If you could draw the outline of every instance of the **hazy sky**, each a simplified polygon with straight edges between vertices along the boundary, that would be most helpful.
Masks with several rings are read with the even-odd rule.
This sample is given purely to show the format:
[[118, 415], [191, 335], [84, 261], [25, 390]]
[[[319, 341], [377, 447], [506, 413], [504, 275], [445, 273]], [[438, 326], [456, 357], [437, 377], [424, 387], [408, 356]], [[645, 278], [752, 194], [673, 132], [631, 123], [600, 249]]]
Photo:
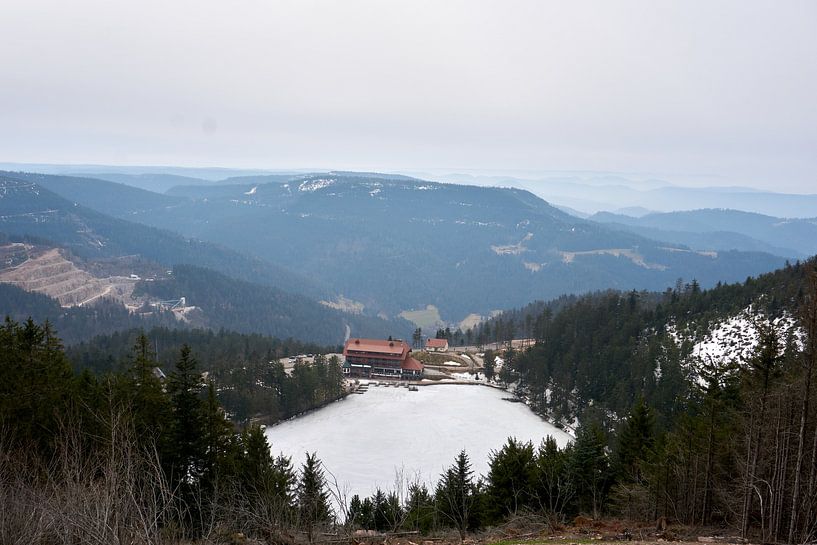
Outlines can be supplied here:
[[255, 167], [280, 168], [535, 170], [595, 170], [636, 172], [682, 182], [736, 184], [817, 194], [817, 1], [601, 1], [595, 2], [495, 1], [219, 0], [170, 1], [3, 0], [0, 6], [0, 161]]

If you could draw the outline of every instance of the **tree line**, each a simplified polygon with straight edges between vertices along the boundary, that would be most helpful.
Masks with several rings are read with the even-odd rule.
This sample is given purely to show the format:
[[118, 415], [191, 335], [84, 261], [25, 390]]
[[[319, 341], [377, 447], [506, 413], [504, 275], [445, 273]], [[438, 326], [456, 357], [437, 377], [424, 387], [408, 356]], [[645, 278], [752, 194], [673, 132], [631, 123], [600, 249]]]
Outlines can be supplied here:
[[0, 329], [0, 503], [10, 507], [0, 522], [0, 542], [59, 542], [94, 534], [107, 543], [127, 535], [130, 542], [156, 543], [237, 531], [271, 540], [287, 541], [290, 532], [300, 532], [311, 542], [323, 532], [356, 529], [436, 531], [454, 529], [462, 535], [521, 513], [533, 513], [551, 520], [565, 520], [575, 515], [614, 515], [636, 520], [664, 519], [690, 525], [726, 525], [748, 538], [799, 544], [817, 537], [817, 404], [814, 381], [817, 352], [817, 275], [813, 267], [798, 266], [781, 272], [791, 279], [765, 291], [765, 306], [792, 309], [800, 333], [786, 336], [759, 322], [756, 347], [746, 361], [702, 361], [696, 378], [683, 375], [683, 346], [670, 353], [665, 334], [650, 326], [692, 308], [704, 316], [714, 307], [739, 307], [745, 302], [733, 297], [755, 289], [752, 283], [706, 291], [692, 287], [648, 303], [633, 294], [607, 294], [568, 305], [555, 315], [541, 317], [535, 345], [521, 351], [506, 351], [501, 374], [538, 410], [564, 404], [566, 416], [581, 414], [574, 441], [561, 449], [549, 438], [539, 445], [511, 440], [490, 455], [488, 475], [474, 476], [467, 453], [461, 453], [433, 486], [411, 483], [364, 498], [343, 498], [336, 483], [328, 482], [314, 454], [297, 472], [286, 457], [273, 458], [261, 428], [250, 425], [240, 429], [230, 422], [218, 398], [220, 383], [202, 375], [189, 346], [182, 346], [164, 383], [154, 373], [158, 362], [147, 335], [136, 337], [126, 370], [101, 375], [74, 371], [50, 324], [5, 322]]
[[[692, 525], [724, 524], [736, 529], [743, 537], [758, 537], [767, 542], [802, 543], [817, 536], [817, 401], [813, 387], [817, 350], [817, 275], [813, 262], [788, 268], [743, 284], [702, 291], [693, 285], [645, 301], [636, 293], [612, 293], [580, 298], [554, 316], [546, 306], [536, 318], [536, 345], [522, 351], [504, 351], [500, 379], [517, 384], [517, 392], [537, 411], [571, 423], [577, 416], [584, 426], [595, 422], [606, 436], [607, 449], [635, 449], [629, 472], [601, 480], [607, 484], [599, 490], [601, 512], [619, 513], [627, 517], [647, 520], [662, 517]], [[783, 332], [768, 319], [756, 320], [757, 342], [749, 357], [735, 359], [713, 356], [698, 358], [691, 354], [691, 341], [678, 343], [666, 324], [700, 328], [750, 304], [767, 318], [788, 315], [796, 319], [796, 327]], [[618, 417], [632, 407], [642, 423], [634, 434], [631, 420], [622, 424]]]
[[215, 382], [201, 373], [189, 345], [181, 346], [173, 369], [163, 381], [156, 372], [157, 362], [147, 335], [137, 336], [127, 369], [98, 376], [87, 370], [74, 372], [50, 324], [18, 323], [8, 318], [0, 328], [0, 501], [4, 511], [0, 521], [0, 543], [173, 543], [191, 538], [213, 538], [224, 532], [245, 532], [270, 539], [292, 529], [311, 529], [324, 513], [318, 508], [325, 503], [320, 466], [313, 454], [297, 472], [287, 456], [273, 457], [262, 428], [256, 425], [234, 426], [217, 399]]
[[[343, 395], [343, 378], [338, 362], [320, 355], [339, 351], [340, 347], [328, 347], [291, 339], [280, 339], [263, 335], [198, 329], [173, 329], [161, 327], [146, 331], [133, 329], [99, 337], [67, 348], [65, 353], [77, 371], [89, 369], [98, 375], [113, 371], [125, 371], [131, 363], [133, 346], [143, 334], [148, 338], [160, 369], [172, 369], [182, 347], [187, 344], [196, 352], [200, 369], [214, 381], [218, 399], [233, 420], [242, 424], [252, 420], [273, 423], [336, 400]], [[317, 355], [313, 365], [296, 363], [290, 372], [286, 372], [280, 360], [286, 356], [308, 353]]]
[[[527, 509], [561, 515], [601, 509], [601, 497], [610, 485], [610, 470], [603, 435], [597, 426], [580, 431], [575, 443], [560, 449], [551, 437], [537, 447], [511, 439], [491, 456], [489, 475], [475, 478], [468, 455], [463, 451], [431, 490], [414, 482], [404, 498], [394, 491], [375, 493], [372, 498], [353, 497], [347, 504], [336, 483], [328, 481], [317, 457], [311, 453], [297, 472], [288, 456], [273, 457], [261, 427], [250, 425], [238, 429], [227, 417], [216, 396], [217, 384], [200, 372], [190, 346], [182, 345], [172, 371], [163, 382], [156, 373], [157, 363], [148, 335], [138, 335], [132, 348], [129, 366], [124, 371], [97, 376], [88, 371], [74, 372], [50, 324], [18, 323], [6, 318], [0, 332], [0, 501], [7, 509], [0, 521], [0, 541], [12, 543], [88, 542], [171, 543], [190, 538], [214, 539], [235, 532], [286, 542], [292, 532], [301, 532], [310, 543], [329, 529], [350, 531], [357, 528], [385, 530], [412, 529], [425, 533], [455, 528], [462, 535]], [[625, 460], [641, 459], [639, 452]]]

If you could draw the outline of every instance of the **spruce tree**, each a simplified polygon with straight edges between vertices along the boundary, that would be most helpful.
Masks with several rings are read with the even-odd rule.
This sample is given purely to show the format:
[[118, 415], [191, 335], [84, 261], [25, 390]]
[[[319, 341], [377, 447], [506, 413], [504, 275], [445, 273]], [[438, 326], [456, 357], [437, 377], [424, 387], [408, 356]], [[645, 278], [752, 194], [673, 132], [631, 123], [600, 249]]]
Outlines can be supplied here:
[[201, 376], [196, 369], [196, 362], [191, 353], [190, 347], [185, 344], [182, 348], [175, 369], [168, 378], [167, 390], [170, 397], [172, 416], [170, 439], [168, 446], [169, 458], [169, 471], [171, 482], [186, 485], [197, 484], [204, 466], [206, 451], [206, 440], [204, 426], [204, 408], [200, 395], [203, 384]]
[[146, 334], [141, 331], [132, 349], [132, 363], [127, 376], [126, 386], [129, 390], [124, 394], [131, 404], [135, 430], [140, 440], [148, 446], [152, 444], [161, 447], [164, 436], [168, 431], [167, 416], [170, 412], [169, 399], [160, 380], [155, 374], [158, 364], [155, 354], [150, 346], [150, 342]]
[[426, 534], [434, 527], [434, 506], [433, 499], [425, 485], [414, 483], [409, 486], [408, 493], [408, 498], [406, 502], [406, 527], [420, 532]]
[[[203, 479], [208, 490], [214, 490], [220, 479], [227, 479], [233, 477], [238, 471], [239, 446], [235, 436], [233, 425], [227, 418], [216, 396], [215, 383], [210, 379], [207, 383], [207, 393], [203, 408], [203, 426], [205, 455], [203, 467]], [[268, 446], [264, 440], [264, 446]]]
[[348, 509], [345, 524], [347, 528], [351, 528], [362, 527], [362, 504], [359, 495], [355, 494], [351, 498]]
[[652, 412], [641, 395], [627, 417], [619, 433], [616, 454], [616, 472], [619, 479], [635, 482], [641, 482], [644, 473], [643, 469], [645, 464], [649, 459], [655, 439], [654, 416]]
[[298, 490], [298, 508], [301, 527], [306, 531], [309, 542], [312, 543], [314, 535], [314, 529], [316, 525], [330, 521], [330, 511], [328, 503], [328, 496], [324, 474], [319, 461], [315, 453], [311, 454], [307, 453], [307, 457], [302, 467]]
[[576, 494], [579, 510], [585, 513], [590, 513], [595, 519], [599, 516], [605, 503], [606, 497], [610, 482], [609, 463], [605, 450], [606, 442], [604, 432], [596, 422], [580, 427], [577, 431], [577, 435], [573, 450], [573, 457], [571, 461], [571, 477], [576, 484]]
[[437, 509], [446, 522], [453, 525], [459, 532], [462, 539], [464, 539], [469, 528], [473, 527], [474, 512], [477, 501], [477, 493], [470, 461], [464, 449], [458, 455], [453, 465], [442, 474], [435, 493], [435, 500], [437, 504]]
[[517, 513], [520, 509], [532, 506], [534, 496], [535, 474], [535, 457], [532, 443], [522, 443], [513, 438], [508, 438], [506, 444], [498, 451], [491, 452], [489, 462], [490, 468], [488, 476], [488, 492], [493, 510], [493, 515], [498, 519]]
[[538, 507], [547, 513], [561, 517], [568, 506], [572, 501], [575, 493], [575, 484], [570, 472], [569, 462], [573, 454], [572, 443], [566, 449], [560, 449], [552, 436], [547, 436], [540, 445], [536, 453], [535, 486], [535, 491]]

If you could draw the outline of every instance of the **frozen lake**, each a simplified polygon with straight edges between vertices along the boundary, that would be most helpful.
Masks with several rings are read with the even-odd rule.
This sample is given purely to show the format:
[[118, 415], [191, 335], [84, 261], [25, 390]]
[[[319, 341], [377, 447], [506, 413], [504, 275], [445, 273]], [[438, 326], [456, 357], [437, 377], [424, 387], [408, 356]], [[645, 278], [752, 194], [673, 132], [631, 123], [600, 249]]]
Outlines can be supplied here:
[[416, 392], [401, 388], [370, 385], [366, 394], [354, 395], [307, 415], [268, 428], [266, 433], [274, 454], [282, 453], [291, 456], [296, 467], [300, 467], [307, 452], [316, 452], [326, 471], [334, 475], [349, 495], [370, 496], [378, 486], [384, 489], [395, 489], [395, 475], [400, 470], [408, 481], [419, 480], [431, 485], [464, 447], [469, 456], [476, 474], [487, 474], [489, 451], [501, 448], [509, 435], [538, 445], [545, 436], [552, 435], [560, 446], [564, 446], [572, 437], [544, 421], [521, 403], [514, 403], [501, 399], [511, 395], [507, 392], [482, 386], [456, 385], [421, 386]]

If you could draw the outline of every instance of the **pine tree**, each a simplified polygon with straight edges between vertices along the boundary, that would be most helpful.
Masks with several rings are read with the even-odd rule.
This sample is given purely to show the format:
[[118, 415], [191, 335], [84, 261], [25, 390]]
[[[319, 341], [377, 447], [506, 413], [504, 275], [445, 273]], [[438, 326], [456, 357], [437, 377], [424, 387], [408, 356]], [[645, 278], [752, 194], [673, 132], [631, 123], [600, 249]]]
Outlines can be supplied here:
[[616, 454], [616, 473], [619, 478], [634, 482], [641, 482], [643, 475], [643, 465], [648, 461], [655, 440], [654, 417], [652, 410], [648, 406], [641, 395], [636, 404], [630, 412], [619, 432]]
[[182, 348], [175, 369], [168, 378], [167, 389], [171, 403], [172, 417], [170, 439], [168, 444], [169, 458], [169, 471], [171, 482], [186, 485], [196, 485], [201, 475], [206, 457], [206, 440], [204, 426], [204, 409], [200, 394], [203, 385], [201, 376], [196, 370], [196, 362], [191, 354], [190, 347], [185, 344]]
[[559, 448], [553, 436], [547, 436], [542, 442], [537, 450], [535, 464], [535, 492], [539, 508], [549, 514], [561, 517], [573, 498], [576, 491], [574, 481], [570, 473], [570, 461], [573, 454], [572, 449], [572, 444], [563, 450]]
[[444, 519], [458, 530], [462, 539], [464, 539], [469, 528], [474, 527], [474, 511], [477, 500], [477, 493], [470, 461], [464, 449], [458, 455], [453, 465], [442, 474], [435, 493], [435, 499], [438, 511]]
[[[211, 491], [217, 487], [219, 480], [225, 480], [234, 476], [238, 470], [239, 447], [232, 423], [228, 420], [216, 396], [215, 383], [210, 379], [207, 383], [207, 394], [203, 408], [203, 424], [205, 456], [202, 471], [202, 478], [206, 485], [205, 488]], [[264, 438], [264, 445], [268, 447]]]
[[605, 502], [610, 479], [608, 459], [605, 450], [606, 443], [604, 433], [600, 426], [594, 422], [589, 425], [580, 427], [577, 431], [577, 436], [573, 450], [573, 457], [571, 461], [571, 472], [572, 478], [576, 484], [576, 496], [580, 511], [592, 514], [595, 519], [600, 515]]
[[140, 332], [132, 349], [132, 363], [128, 373], [128, 379], [125, 386], [129, 390], [123, 394], [131, 405], [135, 429], [138, 437], [144, 442], [157, 444], [161, 447], [164, 436], [168, 430], [167, 416], [170, 412], [169, 399], [163, 388], [162, 383], [155, 373], [158, 366], [155, 355], [150, 346], [150, 342], [145, 332]]
[[331, 515], [328, 503], [328, 496], [324, 474], [321, 465], [315, 454], [307, 453], [307, 457], [302, 467], [298, 490], [298, 508], [301, 527], [306, 531], [309, 542], [312, 543], [314, 535], [314, 529], [316, 525], [329, 521]]
[[500, 519], [508, 515], [516, 514], [520, 509], [532, 506], [534, 497], [535, 475], [535, 457], [532, 443], [522, 443], [513, 438], [508, 438], [506, 444], [498, 451], [491, 452], [489, 460], [488, 492], [494, 512], [494, 516]]

